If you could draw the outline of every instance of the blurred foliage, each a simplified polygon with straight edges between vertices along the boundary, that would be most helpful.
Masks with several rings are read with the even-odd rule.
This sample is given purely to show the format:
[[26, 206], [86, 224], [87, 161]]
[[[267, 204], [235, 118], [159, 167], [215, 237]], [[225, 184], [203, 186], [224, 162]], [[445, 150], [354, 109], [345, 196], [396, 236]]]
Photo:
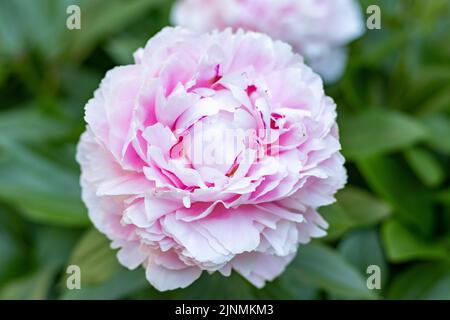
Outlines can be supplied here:
[[[337, 102], [342, 143], [349, 173], [349, 185], [337, 195], [338, 202], [320, 210], [330, 223], [329, 235], [324, 239], [300, 247], [298, 256], [284, 274], [261, 290], [256, 289], [234, 272], [230, 278], [206, 274], [189, 288], [161, 294], [147, 284], [143, 270], [129, 271], [119, 265], [107, 239], [92, 228], [80, 198], [79, 169], [74, 159], [75, 147], [79, 136], [84, 129], [83, 108], [106, 71], [116, 65], [131, 62], [132, 52], [168, 23], [171, 1], [157, 0], [0, 0], [0, 236], [0, 298], [43, 299], [47, 298], [76, 299], [240, 298], [299, 299], [450, 299], [450, 38], [450, 3], [446, 0], [361, 0], [362, 7], [377, 3], [382, 9], [382, 30], [371, 30], [351, 45], [349, 62], [344, 78], [325, 89]], [[82, 265], [82, 290], [66, 290], [66, 267], [71, 264]], [[82, 30], [66, 30], [66, 7], [71, 4], [79, 4], [82, 15]], [[379, 265], [382, 271], [382, 290], [369, 290], [366, 285], [367, 265]]]

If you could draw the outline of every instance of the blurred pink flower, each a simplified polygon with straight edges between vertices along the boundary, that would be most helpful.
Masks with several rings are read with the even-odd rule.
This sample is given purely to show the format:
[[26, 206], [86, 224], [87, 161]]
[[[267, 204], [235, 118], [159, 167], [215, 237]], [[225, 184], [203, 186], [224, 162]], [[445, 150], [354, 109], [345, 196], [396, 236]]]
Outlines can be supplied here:
[[120, 248], [117, 259], [130, 270], [143, 264], [148, 281], [160, 291], [186, 287], [198, 278], [203, 271], [211, 272], [218, 271], [227, 277], [233, 268], [259, 288], [280, 274], [295, 255], [299, 243], [307, 243], [311, 237], [324, 236], [327, 224], [316, 211], [317, 207], [332, 203], [334, 193], [345, 184], [346, 175], [340, 150], [334, 101], [324, 94], [321, 79], [285, 44], [258, 33], [228, 30], [206, 34], [199, 34], [180, 28], [165, 28], [135, 53], [135, 63], [110, 70], [87, 105], [85, 117], [87, 128], [78, 145], [77, 159], [82, 169], [81, 182], [83, 199], [88, 208], [90, 217], [97, 228], [111, 239], [113, 248]]
[[345, 68], [347, 57], [345, 45], [363, 34], [365, 28], [360, 7], [355, 0], [177, 0], [172, 12], [172, 20], [174, 24], [190, 28], [197, 31], [207, 32], [217, 28], [221, 30], [227, 27], [231, 27], [235, 30], [241, 28], [248, 30], [266, 33], [272, 37], [286, 42], [292, 45], [295, 51], [303, 55], [309, 65], [327, 81], [332, 82], [338, 80]]

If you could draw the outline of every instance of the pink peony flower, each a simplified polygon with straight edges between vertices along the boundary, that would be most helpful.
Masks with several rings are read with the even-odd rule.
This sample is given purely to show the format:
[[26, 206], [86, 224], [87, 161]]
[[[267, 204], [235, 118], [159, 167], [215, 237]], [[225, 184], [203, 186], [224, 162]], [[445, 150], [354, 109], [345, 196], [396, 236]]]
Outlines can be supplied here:
[[315, 71], [322, 75], [326, 81], [332, 82], [337, 80], [343, 72], [346, 64], [347, 54], [344, 46], [361, 35], [364, 31], [364, 25], [360, 8], [355, 0], [178, 0], [172, 11], [172, 20], [174, 24], [191, 28], [197, 31], [207, 32], [217, 28], [221, 30], [229, 26], [235, 29], [242, 28], [248, 30], [266, 33], [276, 39], [284, 41], [292, 45], [295, 51], [302, 54]]
[[218, 271], [227, 277], [233, 269], [258, 287], [279, 275], [294, 256], [299, 244], [324, 235], [327, 224], [316, 211], [317, 207], [332, 203], [334, 193], [345, 184], [346, 175], [340, 150], [334, 101], [324, 94], [321, 79], [285, 44], [258, 33], [228, 30], [206, 34], [199, 34], [180, 28], [165, 28], [135, 53], [135, 64], [110, 69], [86, 107], [87, 128], [78, 145], [77, 159], [82, 169], [81, 181], [83, 199], [89, 210], [89, 215], [96, 227], [110, 238], [114, 248], [120, 248], [117, 259], [130, 270], [143, 264], [149, 282], [160, 291], [186, 287], [198, 278], [203, 271], [212, 272]]

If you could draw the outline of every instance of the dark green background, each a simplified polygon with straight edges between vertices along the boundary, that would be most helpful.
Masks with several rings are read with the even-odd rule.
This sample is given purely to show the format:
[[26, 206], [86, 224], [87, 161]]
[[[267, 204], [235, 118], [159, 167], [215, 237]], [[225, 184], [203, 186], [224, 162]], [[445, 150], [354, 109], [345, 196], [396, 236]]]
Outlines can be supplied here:
[[[371, 30], [351, 45], [348, 69], [340, 82], [325, 89], [337, 101], [343, 149], [349, 173], [349, 184], [337, 197], [338, 203], [320, 210], [331, 224], [328, 237], [299, 249], [297, 258], [282, 276], [260, 291], [234, 273], [230, 278], [206, 274], [188, 289], [159, 294], [146, 282], [142, 268], [132, 273], [119, 266], [107, 240], [93, 229], [80, 198], [79, 169], [74, 159], [75, 148], [79, 135], [84, 129], [83, 108], [107, 70], [116, 65], [131, 62], [131, 53], [169, 22], [170, 1], [156, 0], [0, 0], [0, 299], [82, 298], [86, 299], [131, 298], [246, 298], [313, 299], [355, 298], [382, 299], [450, 299], [450, 15], [449, 0], [408, 0], [362, 0], [363, 10], [370, 4], [379, 4], [382, 15], [382, 30]], [[82, 269], [82, 290], [65, 290], [66, 266], [77, 263]], [[66, 6], [77, 3], [81, 8], [82, 30], [66, 30]], [[366, 268], [372, 264], [380, 265], [382, 273], [382, 290], [368, 290]]]

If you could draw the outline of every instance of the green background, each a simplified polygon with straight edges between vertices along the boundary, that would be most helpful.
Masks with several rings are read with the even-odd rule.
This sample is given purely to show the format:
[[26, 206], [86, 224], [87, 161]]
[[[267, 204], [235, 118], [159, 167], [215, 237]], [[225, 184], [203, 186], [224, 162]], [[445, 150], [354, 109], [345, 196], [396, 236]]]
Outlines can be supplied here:
[[[74, 159], [76, 143], [84, 128], [83, 108], [107, 70], [116, 65], [131, 62], [131, 53], [168, 23], [171, 2], [160, 0], [54, 0], [1, 0], [0, 5], [0, 299], [94, 299], [221, 298], [326, 299], [450, 299], [450, 2], [446, 0], [411, 0], [361, 1], [364, 10], [370, 4], [379, 4], [382, 15], [382, 30], [366, 30], [365, 36], [351, 44], [349, 62], [345, 75], [337, 84], [328, 86], [325, 91], [337, 101], [342, 143], [349, 173], [349, 185], [337, 195], [338, 202], [320, 210], [331, 225], [328, 237], [300, 247], [298, 256], [284, 274], [260, 291], [235, 273], [229, 278], [207, 274], [187, 289], [161, 293], [149, 287], [142, 268], [132, 272], [119, 266], [108, 240], [93, 229], [80, 198], [79, 169]], [[66, 266], [78, 264], [82, 271], [82, 290], [66, 290]], [[66, 30], [66, 8], [70, 3], [81, 6], [81, 30]], [[381, 266], [382, 290], [368, 290], [366, 267], [372, 264]]]

